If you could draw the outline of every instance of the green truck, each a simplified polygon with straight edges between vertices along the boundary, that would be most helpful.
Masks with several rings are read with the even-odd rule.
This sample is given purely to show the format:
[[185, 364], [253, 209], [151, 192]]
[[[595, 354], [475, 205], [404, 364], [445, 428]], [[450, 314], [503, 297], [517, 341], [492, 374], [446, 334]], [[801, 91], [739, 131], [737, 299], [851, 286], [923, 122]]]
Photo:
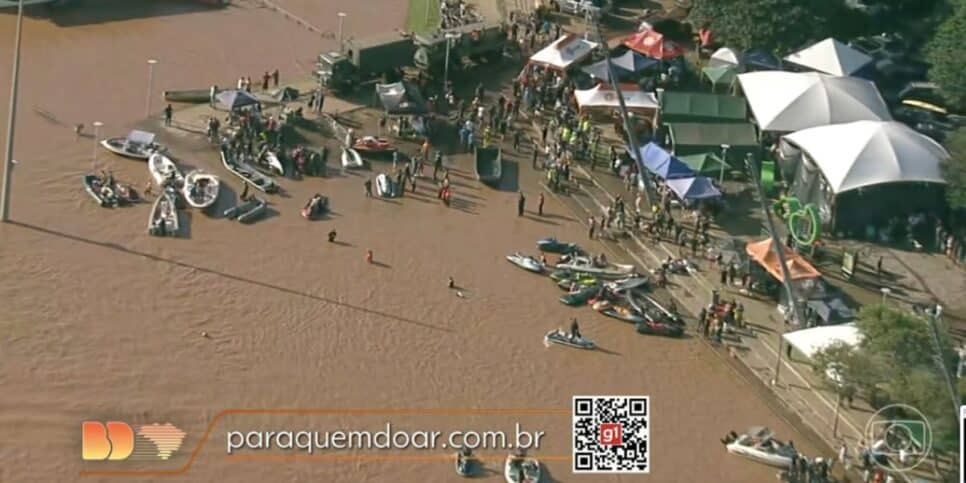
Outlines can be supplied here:
[[411, 36], [398, 32], [357, 40], [353, 39], [345, 40], [342, 52], [332, 52], [320, 54], [317, 63], [317, 73], [323, 86], [338, 91], [348, 91], [365, 82], [378, 78], [383, 75], [391, 76], [397, 69], [411, 65], [416, 50]]
[[438, 75], [444, 71], [446, 62], [446, 42], [450, 41], [449, 52], [449, 61], [451, 70], [458, 68], [463, 59], [468, 59], [476, 63], [495, 63], [501, 58], [508, 42], [508, 36], [506, 31], [500, 24], [486, 23], [481, 22], [462, 26], [457, 28], [423, 34], [417, 34], [412, 38], [416, 48], [414, 59], [414, 66], [430, 75]]

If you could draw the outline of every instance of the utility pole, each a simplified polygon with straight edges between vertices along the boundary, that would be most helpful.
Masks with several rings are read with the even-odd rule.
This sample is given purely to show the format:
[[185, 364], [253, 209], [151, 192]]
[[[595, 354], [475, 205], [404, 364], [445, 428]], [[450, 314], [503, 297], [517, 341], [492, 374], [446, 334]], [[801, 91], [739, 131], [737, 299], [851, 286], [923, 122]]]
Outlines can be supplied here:
[[3, 176], [2, 183], [2, 193], [0, 193], [0, 221], [5, 222], [9, 221], [9, 198], [13, 164], [13, 154], [17, 100], [18, 100], [18, 90], [23, 14], [24, 0], [20, 0], [18, 6], [12, 74], [12, 79], [6, 144]]
[[[746, 158], [746, 168], [756, 189], [761, 208], [771, 240], [771, 247], [777, 255], [781, 269], [783, 280], [782, 284], [786, 292], [790, 305], [789, 309], [799, 323], [804, 321], [801, 312], [801, 308], [795, 296], [795, 292], [792, 285], [782, 242], [776, 235], [776, 229], [770, 211], [767, 206], [764, 192], [754, 165], [752, 154], [750, 152]], [[776, 362], [775, 373], [772, 386], [778, 383], [783, 351], [783, 342], [784, 323], [777, 329], [778, 343], [778, 354]]]
[[[611, 86], [615, 92], [618, 102], [620, 115], [624, 129], [627, 134], [631, 155], [640, 169], [643, 161], [639, 159], [640, 155], [640, 147], [629, 119], [625, 101], [614, 71], [610, 56], [606, 52], [606, 40], [603, 36], [600, 25], [600, 20], [598, 16], [593, 23], [588, 20], [588, 29], [592, 26], [595, 28], [596, 41], [602, 46], [604, 46], [606, 67]], [[639, 170], [640, 183], [643, 188], [643, 193], [648, 206], [652, 207], [651, 184], [646, 180], [647, 173], [643, 170]], [[590, 17], [591, 13], [588, 9], [587, 15]]]

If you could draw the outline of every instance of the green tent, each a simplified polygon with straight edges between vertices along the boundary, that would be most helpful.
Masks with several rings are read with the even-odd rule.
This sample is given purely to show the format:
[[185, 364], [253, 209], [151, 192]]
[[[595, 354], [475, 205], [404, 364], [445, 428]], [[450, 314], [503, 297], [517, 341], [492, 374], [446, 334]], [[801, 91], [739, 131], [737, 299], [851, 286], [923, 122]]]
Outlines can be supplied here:
[[706, 67], [701, 70], [703, 74], [711, 83], [713, 89], [721, 85], [730, 86], [734, 83], [737, 78], [737, 69], [733, 66], [722, 66], [718, 67]]
[[747, 123], [673, 123], [667, 125], [671, 143], [673, 147], [674, 153], [677, 157], [710, 152], [722, 152], [722, 145], [729, 145], [726, 161], [732, 166], [741, 166], [745, 155], [749, 153], [758, 153], [759, 149], [758, 135], [754, 125]]
[[740, 97], [705, 93], [687, 92], [669, 92], [665, 91], [660, 94], [660, 118], [662, 123], [687, 122], [709, 122], [724, 123], [728, 122], [741, 123], [746, 122], [748, 116], [746, 101]]
[[702, 175], [709, 177], [717, 178], [723, 166], [726, 170], [727, 167], [720, 157], [720, 153], [709, 152], [689, 155], [679, 157], [679, 159], [689, 166], [694, 171]]

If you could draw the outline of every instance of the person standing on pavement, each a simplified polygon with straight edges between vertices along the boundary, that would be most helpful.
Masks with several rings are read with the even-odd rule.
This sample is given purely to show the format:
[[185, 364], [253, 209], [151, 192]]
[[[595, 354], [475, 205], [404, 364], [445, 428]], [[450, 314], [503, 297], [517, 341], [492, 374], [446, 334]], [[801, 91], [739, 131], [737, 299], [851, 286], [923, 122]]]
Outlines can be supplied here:
[[365, 193], [365, 197], [370, 198], [368, 197], [372, 197], [372, 181], [371, 179], [367, 179], [364, 183]]
[[279, 83], [279, 71], [276, 67], [271, 74], [273, 82], [274, 87], [278, 87]]
[[519, 191], [518, 206], [518, 216], [522, 216], [524, 215], [525, 207], [525, 203], [526, 199], [522, 191], [523, 190]]
[[171, 126], [172, 122], [173, 113], [173, 109], [171, 104], [169, 104], [165, 107], [164, 111], [164, 126]]
[[521, 143], [522, 137], [522, 131], [517, 129], [514, 133], [513, 138], [513, 150], [519, 152], [519, 148]]
[[271, 80], [271, 76], [269, 72], [269, 71], [266, 70], [263, 75], [262, 80], [262, 90], [266, 92], [269, 88], [269, 81]]
[[834, 461], [830, 467], [830, 472], [836, 460], [838, 462], [842, 465], [844, 471], [847, 472], [850, 470], [851, 466], [849, 459], [849, 450], [847, 445], [845, 441], [843, 440], [838, 451], [838, 458]]
[[596, 221], [594, 217], [590, 217], [588, 221], [589, 228], [588, 229], [588, 238], [592, 240], [594, 238], [596, 226]]
[[441, 151], [437, 151], [435, 156], [433, 168], [433, 181], [436, 182], [437, 178], [438, 172], [442, 170], [443, 166], [443, 159]]
[[543, 210], [545, 198], [544, 199], [544, 194], [541, 192], [538, 197], [538, 214], [539, 216], [543, 216]]

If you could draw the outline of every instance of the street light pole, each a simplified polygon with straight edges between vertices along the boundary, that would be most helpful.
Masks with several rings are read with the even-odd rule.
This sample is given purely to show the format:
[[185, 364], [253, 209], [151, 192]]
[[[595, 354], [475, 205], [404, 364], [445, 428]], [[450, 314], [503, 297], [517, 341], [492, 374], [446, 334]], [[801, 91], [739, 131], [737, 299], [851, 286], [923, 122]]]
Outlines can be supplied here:
[[97, 156], [99, 140], [99, 128], [103, 126], [103, 123], [99, 121], [94, 121], [92, 124], [94, 128], [94, 138], [92, 160], [92, 169], [96, 174], [97, 168]]
[[719, 179], [719, 185], [723, 185], [723, 180], [725, 171], [725, 167], [727, 163], [727, 152], [731, 145], [725, 144], [721, 144], [722, 154], [722, 163], [720, 168]]
[[151, 111], [152, 102], [153, 80], [153, 74], [154, 66], [159, 62], [154, 59], [150, 59], [147, 61], [148, 65], [148, 82], [146, 108], [146, 117], [150, 117]]
[[338, 12], [339, 22], [339, 32], [338, 34], [339, 50], [341, 53], [344, 49], [343, 45], [344, 39], [343, 35], [344, 33], [344, 20], [347, 14], [343, 12]]
[[24, 0], [19, 0], [18, 7], [12, 75], [12, 79], [5, 154], [3, 178], [2, 183], [2, 193], [0, 193], [0, 221], [5, 222], [9, 221], [9, 196], [13, 164], [13, 154], [16, 112], [18, 92], [21, 44]]

